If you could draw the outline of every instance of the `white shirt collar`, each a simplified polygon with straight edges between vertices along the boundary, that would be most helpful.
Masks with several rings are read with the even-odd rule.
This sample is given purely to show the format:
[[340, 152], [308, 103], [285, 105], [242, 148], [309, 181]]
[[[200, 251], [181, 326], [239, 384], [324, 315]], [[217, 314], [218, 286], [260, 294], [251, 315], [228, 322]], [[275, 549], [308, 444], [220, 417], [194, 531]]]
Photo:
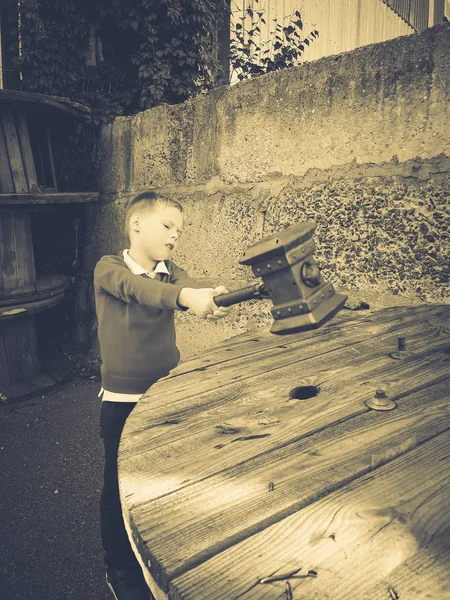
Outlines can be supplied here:
[[125, 249], [123, 252], [123, 257], [125, 262], [132, 272], [137, 275], [147, 274], [149, 276], [153, 278], [158, 273], [164, 273], [170, 275], [170, 274], [164, 261], [159, 261], [156, 265], [154, 271], [150, 272], [148, 271], [140, 265], [129, 256], [129, 249]]

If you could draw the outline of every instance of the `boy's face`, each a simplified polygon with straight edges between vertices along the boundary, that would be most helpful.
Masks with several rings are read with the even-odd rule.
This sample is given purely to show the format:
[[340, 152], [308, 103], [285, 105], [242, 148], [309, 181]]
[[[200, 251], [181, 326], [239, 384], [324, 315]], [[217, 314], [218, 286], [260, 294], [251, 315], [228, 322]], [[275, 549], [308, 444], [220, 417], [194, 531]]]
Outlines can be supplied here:
[[175, 247], [182, 232], [183, 224], [183, 215], [177, 208], [170, 206], [162, 206], [158, 205], [152, 209], [133, 214], [130, 219], [130, 228], [131, 244], [139, 249], [149, 260], [158, 261], [168, 259], [171, 253]]

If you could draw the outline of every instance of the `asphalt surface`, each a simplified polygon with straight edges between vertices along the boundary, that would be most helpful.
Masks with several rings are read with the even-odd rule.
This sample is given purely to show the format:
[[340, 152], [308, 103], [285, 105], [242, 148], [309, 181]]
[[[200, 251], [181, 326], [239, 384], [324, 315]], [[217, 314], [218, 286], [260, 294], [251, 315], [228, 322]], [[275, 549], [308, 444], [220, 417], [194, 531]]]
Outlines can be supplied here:
[[105, 581], [99, 522], [99, 500], [102, 483], [103, 459], [103, 447], [99, 434], [100, 400], [97, 396], [100, 385], [97, 378], [79, 377], [49, 394], [13, 404], [0, 406], [0, 442], [1, 478], [0, 512], [2, 524], [0, 560], [0, 597], [5, 600], [111, 600], [112, 596]]

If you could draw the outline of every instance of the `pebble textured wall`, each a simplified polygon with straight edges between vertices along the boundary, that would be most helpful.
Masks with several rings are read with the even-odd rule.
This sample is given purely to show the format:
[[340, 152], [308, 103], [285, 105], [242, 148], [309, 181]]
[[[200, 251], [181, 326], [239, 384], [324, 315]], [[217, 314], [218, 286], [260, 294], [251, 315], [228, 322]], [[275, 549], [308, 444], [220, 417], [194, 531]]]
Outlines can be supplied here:
[[[386, 305], [449, 301], [450, 110], [450, 23], [416, 34], [377, 44], [220, 89], [177, 106], [161, 106], [132, 117], [120, 118], [101, 131], [100, 173], [103, 207], [89, 206], [84, 259], [88, 274], [102, 254], [117, 252], [124, 247], [122, 218], [128, 200], [142, 190], [156, 188], [182, 202], [185, 208], [185, 230], [173, 259], [193, 276], [215, 286], [221, 283], [234, 290], [252, 280], [252, 272], [238, 262], [247, 246], [276, 231], [306, 219], [317, 222], [315, 255], [325, 278], [349, 294], [348, 308], [355, 308], [361, 300], [376, 308]], [[269, 302], [251, 302], [235, 307], [231, 317], [216, 324], [202, 322], [187, 313], [177, 316], [178, 339], [183, 359], [233, 334], [269, 324]]]

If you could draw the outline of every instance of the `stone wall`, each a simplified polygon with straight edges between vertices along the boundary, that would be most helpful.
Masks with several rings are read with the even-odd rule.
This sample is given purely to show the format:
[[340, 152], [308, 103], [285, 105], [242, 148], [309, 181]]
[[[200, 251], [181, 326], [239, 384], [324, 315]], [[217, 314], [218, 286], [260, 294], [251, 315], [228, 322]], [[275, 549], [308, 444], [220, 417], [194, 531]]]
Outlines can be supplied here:
[[[308, 218], [317, 222], [315, 255], [325, 279], [350, 292], [350, 306], [361, 299], [376, 307], [389, 303], [448, 302], [450, 161], [450, 27], [447, 23], [417, 34], [362, 48], [220, 89], [176, 106], [161, 106], [132, 117], [120, 118], [102, 130], [100, 164], [102, 206], [88, 208], [86, 244], [84, 252], [85, 272], [91, 272], [100, 255], [118, 252], [123, 246], [122, 225], [125, 205], [134, 194], [154, 187], [182, 202], [185, 208], [185, 229], [174, 259], [194, 277], [233, 289], [248, 283], [253, 278], [250, 270], [237, 264], [245, 248], [268, 234]], [[227, 337], [269, 323], [268, 302], [250, 302], [235, 307], [231, 318], [212, 325], [187, 314], [177, 315], [178, 340], [183, 359]]]

